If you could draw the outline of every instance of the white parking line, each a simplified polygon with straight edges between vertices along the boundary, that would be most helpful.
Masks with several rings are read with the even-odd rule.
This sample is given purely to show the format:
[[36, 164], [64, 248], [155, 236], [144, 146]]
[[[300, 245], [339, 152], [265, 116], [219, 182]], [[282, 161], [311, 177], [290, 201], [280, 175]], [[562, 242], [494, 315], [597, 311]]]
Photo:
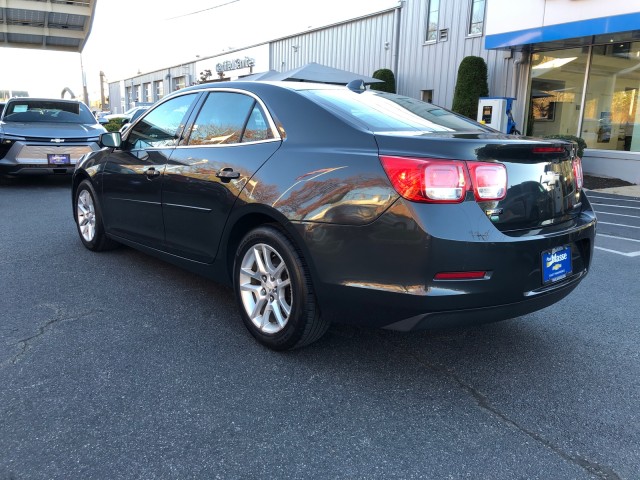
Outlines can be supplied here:
[[[594, 198], [598, 199], [609, 200], [615, 200], [611, 197], [605, 197], [589, 195], [588, 198], [590, 199], [594, 199]], [[640, 200], [622, 199], [615, 199], [616, 200], [627, 202], [631, 202], [640, 203]]]
[[634, 226], [622, 224], [618, 224], [614, 223], [606, 222], [599, 221], [598, 224], [605, 225], [617, 226], [631, 228], [640, 229], [640, 226]]
[[598, 233], [597, 236], [599, 237], [603, 237], [616, 239], [625, 241], [636, 242], [640, 243], [640, 239], [633, 239], [611, 235]]
[[601, 247], [595, 246], [594, 248], [599, 250], [617, 254], [622, 255], [628, 257], [636, 257], [640, 256], [640, 251], [627, 253]]
[[[640, 257], [640, 251], [630, 252], [623, 252], [616, 250], [606, 248], [597, 246], [593, 248], [600, 250], [621, 255], [628, 257]], [[601, 237], [617, 240], [640, 243], [640, 239], [634, 239], [605, 234], [599, 233], [597, 235], [598, 238], [603, 238]]]
[[599, 207], [609, 207], [622, 208], [629, 209], [640, 210], [640, 207], [615, 205], [595, 203], [593, 204]]
[[634, 218], [640, 219], [640, 216], [636, 215], [630, 215], [614, 213], [607, 212], [595, 210], [597, 214], [608, 215], [612, 215], [625, 217]]

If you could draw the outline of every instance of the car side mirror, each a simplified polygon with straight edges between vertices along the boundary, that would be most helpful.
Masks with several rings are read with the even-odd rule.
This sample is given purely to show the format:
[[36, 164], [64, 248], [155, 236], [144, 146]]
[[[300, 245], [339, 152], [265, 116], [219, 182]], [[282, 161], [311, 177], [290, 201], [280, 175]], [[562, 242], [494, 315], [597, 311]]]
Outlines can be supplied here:
[[120, 132], [110, 132], [101, 134], [99, 139], [99, 143], [101, 147], [115, 148], [119, 148], [122, 144], [122, 140]]

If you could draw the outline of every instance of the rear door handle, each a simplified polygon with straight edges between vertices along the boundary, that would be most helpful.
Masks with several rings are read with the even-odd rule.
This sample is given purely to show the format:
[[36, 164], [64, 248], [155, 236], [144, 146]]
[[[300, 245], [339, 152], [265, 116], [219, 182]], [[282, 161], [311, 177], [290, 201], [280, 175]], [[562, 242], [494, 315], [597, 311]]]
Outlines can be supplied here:
[[161, 175], [161, 171], [155, 169], [155, 167], [151, 167], [147, 169], [146, 168], [145, 173], [148, 179], [152, 179]]
[[216, 176], [221, 179], [226, 180], [235, 179], [240, 177], [240, 173], [236, 171], [229, 167], [226, 167], [217, 172]]

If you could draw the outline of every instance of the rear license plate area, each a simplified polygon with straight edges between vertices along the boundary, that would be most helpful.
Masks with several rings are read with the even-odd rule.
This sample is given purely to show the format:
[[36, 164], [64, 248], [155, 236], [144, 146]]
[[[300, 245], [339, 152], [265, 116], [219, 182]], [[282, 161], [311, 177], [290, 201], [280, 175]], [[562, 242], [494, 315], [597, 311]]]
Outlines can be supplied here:
[[567, 245], [544, 251], [541, 255], [542, 263], [543, 284], [548, 284], [560, 281], [571, 275], [572, 271], [572, 253], [570, 245]]

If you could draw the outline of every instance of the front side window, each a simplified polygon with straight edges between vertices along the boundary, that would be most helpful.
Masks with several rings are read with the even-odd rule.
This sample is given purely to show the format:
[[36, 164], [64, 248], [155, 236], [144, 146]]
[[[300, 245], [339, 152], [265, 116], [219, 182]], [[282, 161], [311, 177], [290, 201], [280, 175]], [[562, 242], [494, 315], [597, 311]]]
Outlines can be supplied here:
[[468, 35], [481, 35], [483, 32], [484, 21], [485, 11], [485, 0], [471, 0], [471, 8], [469, 28]]
[[179, 141], [181, 133], [183, 129], [186, 115], [195, 99], [198, 94], [190, 94], [177, 97], [167, 101], [155, 108], [132, 128], [126, 140], [124, 148], [134, 150], [150, 148], [160, 148], [176, 146]]
[[229, 144], [265, 140], [273, 137], [263, 112], [253, 97], [239, 93], [227, 92], [212, 92], [208, 96], [195, 121], [189, 140], [189, 145], [206, 145]]
[[427, 24], [427, 28], [426, 41], [429, 42], [436, 41], [437, 39], [438, 24], [439, 8], [439, 0], [430, 0], [428, 3]]

